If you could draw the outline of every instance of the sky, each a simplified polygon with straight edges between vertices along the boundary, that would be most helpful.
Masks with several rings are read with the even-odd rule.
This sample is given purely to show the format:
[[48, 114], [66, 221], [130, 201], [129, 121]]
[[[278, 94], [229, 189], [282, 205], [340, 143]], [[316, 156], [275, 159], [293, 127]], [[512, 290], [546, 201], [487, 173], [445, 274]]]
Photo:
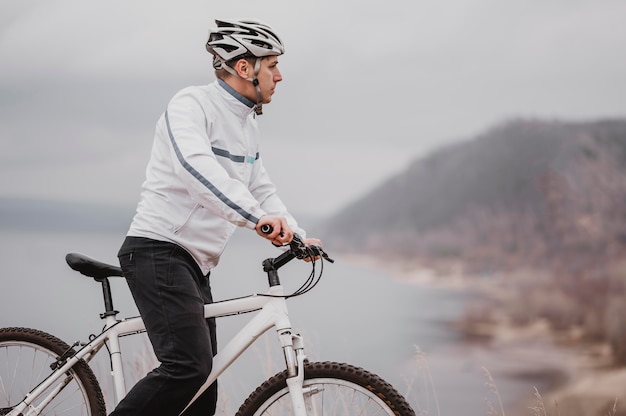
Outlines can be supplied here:
[[622, 0], [481, 0], [291, 1], [109, 0], [2, 0], [0, 12], [0, 198], [21, 197], [135, 206], [138, 198], [156, 122], [172, 95], [185, 86], [206, 84], [215, 80], [204, 43], [215, 18], [253, 17], [269, 23], [279, 34], [287, 47], [279, 65], [284, 78], [259, 121], [262, 134], [261, 153], [280, 194], [292, 212], [310, 215], [330, 215], [406, 168], [410, 162], [452, 142], [470, 139], [495, 125], [514, 118], [581, 120], [622, 117], [626, 114], [626, 3]]

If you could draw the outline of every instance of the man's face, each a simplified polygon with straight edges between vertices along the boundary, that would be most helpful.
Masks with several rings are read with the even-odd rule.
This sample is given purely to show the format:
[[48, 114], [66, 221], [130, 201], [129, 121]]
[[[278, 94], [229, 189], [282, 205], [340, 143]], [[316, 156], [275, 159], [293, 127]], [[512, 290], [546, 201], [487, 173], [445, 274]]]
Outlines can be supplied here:
[[282, 76], [278, 68], [278, 56], [270, 56], [262, 59], [260, 69], [257, 77], [258, 79], [262, 97], [262, 104], [270, 103], [278, 82], [282, 81]]

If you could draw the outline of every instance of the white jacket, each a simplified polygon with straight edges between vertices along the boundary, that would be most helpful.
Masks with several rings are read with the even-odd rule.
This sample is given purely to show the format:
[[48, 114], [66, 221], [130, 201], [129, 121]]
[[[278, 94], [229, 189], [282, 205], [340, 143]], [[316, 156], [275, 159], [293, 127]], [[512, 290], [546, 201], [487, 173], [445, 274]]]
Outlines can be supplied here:
[[148, 238], [175, 243], [186, 249], [194, 258], [205, 274], [215, 267], [224, 248], [237, 226], [253, 229], [261, 216], [266, 214], [285, 216], [293, 230], [304, 237], [304, 232], [287, 211], [263, 165], [258, 148], [259, 134], [254, 112], [254, 103], [242, 96], [220, 79], [206, 86], [185, 88], [176, 94], [157, 123], [153, 146], [139, 203], [129, 231], [128, 235]]

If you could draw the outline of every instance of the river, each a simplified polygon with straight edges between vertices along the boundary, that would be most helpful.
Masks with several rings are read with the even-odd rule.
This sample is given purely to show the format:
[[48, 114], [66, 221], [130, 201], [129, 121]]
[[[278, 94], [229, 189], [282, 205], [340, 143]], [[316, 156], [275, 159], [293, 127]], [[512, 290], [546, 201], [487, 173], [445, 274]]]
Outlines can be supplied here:
[[[350, 263], [336, 255], [336, 264], [325, 263], [323, 279], [310, 294], [290, 300], [290, 315], [295, 328], [304, 336], [308, 356], [312, 361], [325, 360], [348, 362], [370, 370], [390, 382], [408, 398], [418, 414], [479, 416], [489, 414], [489, 401], [498, 409], [498, 396], [506, 411], [533, 395], [533, 386], [542, 382], [542, 374], [532, 374], [525, 377], [512, 377], [511, 365], [502, 365], [508, 359], [480, 344], [468, 344], [449, 324], [461, 316], [470, 295], [450, 289], [404, 284], [378, 271]], [[86, 334], [99, 332], [102, 324], [97, 316], [103, 309], [99, 286], [90, 280], [69, 269], [64, 260], [66, 252], [78, 251], [107, 262], [116, 262], [116, 253], [124, 233], [46, 233], [2, 230], [0, 236], [0, 326], [24, 326], [38, 328], [54, 334], [69, 343], [86, 339]], [[220, 264], [211, 274], [215, 300], [265, 291], [265, 277], [260, 267], [262, 259], [278, 254], [274, 247], [241, 230], [227, 249]], [[245, 398], [264, 378], [280, 370], [280, 355], [273, 337], [265, 335], [220, 380], [220, 414], [231, 415]], [[123, 347], [143, 352], [140, 359], [131, 359], [131, 381], [146, 372], [150, 363], [145, 337], [124, 338]], [[122, 311], [121, 316], [137, 315], [136, 309], [122, 279], [115, 279], [112, 283], [116, 309]], [[300, 263], [287, 266], [281, 276], [287, 290], [297, 288], [310, 271], [308, 264]], [[218, 319], [219, 340], [223, 343], [250, 315]], [[104, 390], [108, 388], [106, 359], [93, 363]], [[485, 367], [492, 373], [499, 395], [495, 396], [484, 371]]]

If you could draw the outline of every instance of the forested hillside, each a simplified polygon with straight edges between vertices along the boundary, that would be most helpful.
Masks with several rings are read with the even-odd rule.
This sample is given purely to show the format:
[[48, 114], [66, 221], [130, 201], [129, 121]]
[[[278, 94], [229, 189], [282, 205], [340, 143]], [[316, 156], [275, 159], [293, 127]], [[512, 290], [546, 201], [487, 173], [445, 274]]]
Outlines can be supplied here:
[[[619, 242], [626, 236], [626, 228], [620, 229], [616, 222], [625, 215], [626, 133], [626, 120], [605, 121], [592, 123], [572, 123], [517, 120], [496, 127], [473, 139], [444, 148], [426, 157], [415, 161], [402, 173], [390, 179], [361, 199], [349, 205], [325, 224], [325, 238], [342, 246], [403, 255], [463, 256], [497, 242], [506, 256], [519, 257], [540, 239], [545, 246], [559, 244], [560, 237], [568, 241], [578, 234], [581, 240], [598, 239]], [[541, 262], [541, 256], [532, 255], [533, 261]], [[529, 260], [527, 251], [524, 261]]]
[[[324, 238], [335, 250], [360, 251], [423, 266], [434, 267], [454, 263], [468, 274], [485, 276], [531, 270], [533, 276], [544, 276], [541, 281], [527, 281], [519, 293], [521, 301], [516, 319], [522, 321], [539, 317], [550, 319], [554, 325], [563, 327], [582, 326], [587, 337], [609, 338], [626, 361], [626, 119], [591, 122], [570, 122], [531, 120], [514, 120], [495, 127], [470, 140], [447, 147], [415, 161], [404, 171], [346, 208], [326, 223]], [[533, 301], [541, 304], [530, 307]]]

